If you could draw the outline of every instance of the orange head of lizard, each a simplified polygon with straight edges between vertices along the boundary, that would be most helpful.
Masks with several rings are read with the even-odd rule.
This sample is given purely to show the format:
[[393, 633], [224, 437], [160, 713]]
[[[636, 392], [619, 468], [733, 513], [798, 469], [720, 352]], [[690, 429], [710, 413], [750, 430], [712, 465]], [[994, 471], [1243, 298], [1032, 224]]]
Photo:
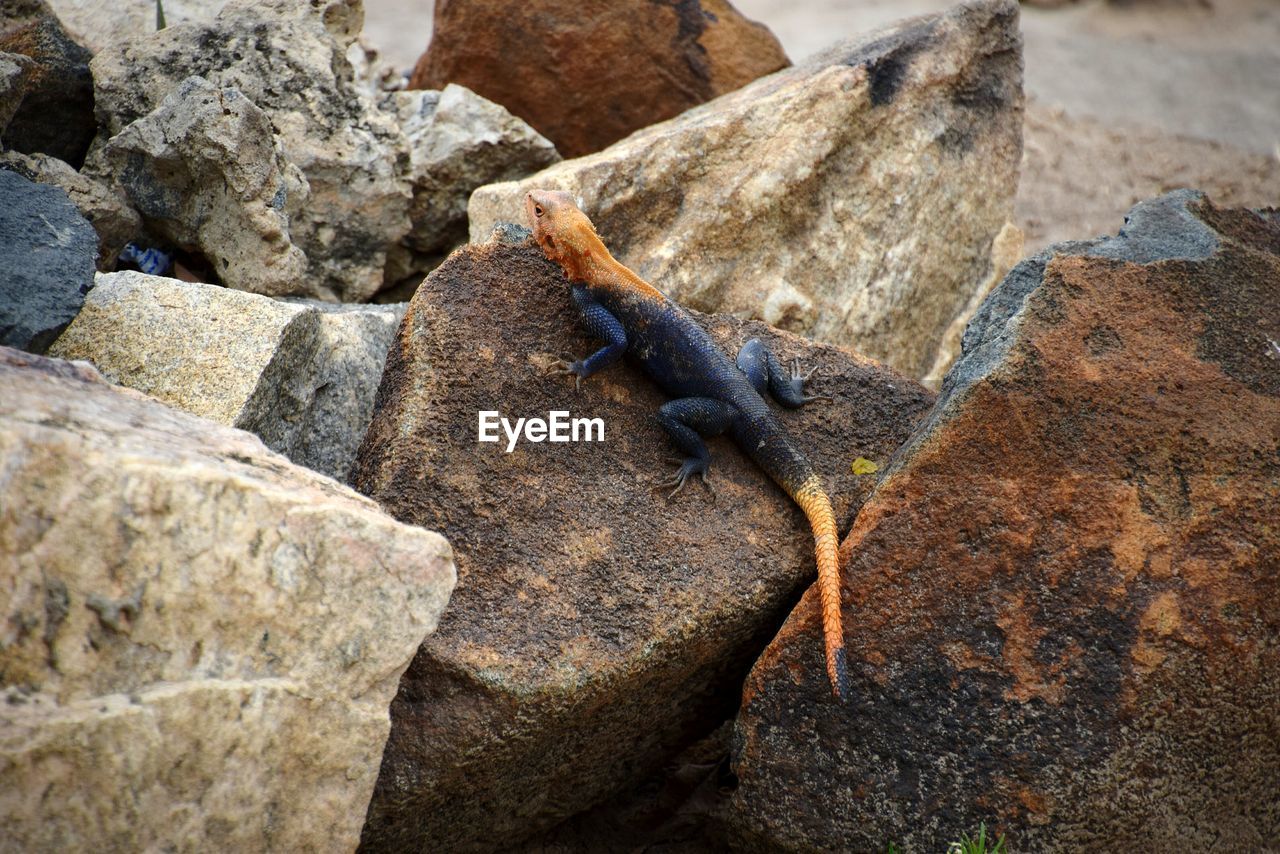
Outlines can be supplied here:
[[559, 264], [571, 278], [581, 277], [585, 262], [593, 253], [604, 252], [591, 221], [579, 208], [572, 195], [566, 192], [550, 190], [533, 190], [526, 195], [525, 206], [534, 237], [547, 258]]

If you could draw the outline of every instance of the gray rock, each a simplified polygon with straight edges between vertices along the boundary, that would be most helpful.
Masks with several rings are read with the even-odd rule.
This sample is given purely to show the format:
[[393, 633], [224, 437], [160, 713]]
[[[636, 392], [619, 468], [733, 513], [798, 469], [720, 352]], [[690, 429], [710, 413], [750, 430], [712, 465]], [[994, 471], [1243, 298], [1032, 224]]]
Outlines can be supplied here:
[[450, 84], [441, 91], [419, 90], [388, 93], [382, 100], [382, 107], [393, 112], [409, 142], [413, 201], [411, 212], [413, 230], [403, 242], [416, 253], [444, 253], [467, 241], [467, 202], [473, 190], [482, 185], [521, 178], [561, 160], [552, 143], [506, 109], [460, 86]]
[[5, 146], [24, 153], [47, 153], [80, 168], [96, 130], [93, 83], [89, 68], [91, 53], [71, 38], [43, 0], [0, 0], [0, 51], [28, 56], [35, 64], [27, 78], [26, 92], [4, 131]]
[[370, 501], [265, 449], [258, 438], [167, 407], [136, 392], [107, 385], [91, 368], [0, 349], [0, 449], [6, 498], [0, 508], [0, 622], [0, 765], [5, 771], [0, 813], [5, 851], [104, 850], [350, 851], [355, 847], [389, 727], [388, 709], [401, 673], [434, 627], [455, 584], [450, 547], [438, 534], [394, 521]]
[[344, 478], [368, 424], [385, 357], [404, 308], [395, 306], [321, 307], [309, 301], [285, 302], [211, 285], [188, 283], [131, 272], [100, 274], [83, 312], [50, 349], [60, 358], [89, 360], [110, 380], [149, 394], [176, 408], [257, 434], [270, 448], [336, 478]]
[[36, 184], [13, 172], [0, 169], [0, 344], [41, 354], [78, 313], [93, 282], [98, 240], [96, 233], [60, 188]]
[[1012, 214], [1020, 158], [1023, 104], [1017, 4], [1009, 0], [979, 0], [842, 43], [800, 65], [776, 73], [660, 124], [639, 131], [596, 154], [563, 162], [518, 183], [481, 187], [468, 206], [472, 241], [483, 240], [497, 220], [523, 220], [523, 195], [531, 188], [561, 189], [580, 197], [600, 234], [618, 258], [669, 296], [695, 309], [747, 315], [820, 340], [851, 346], [917, 378], [941, 370], [937, 356], [948, 331], [992, 273], [992, 243]]
[[104, 183], [73, 169], [69, 164], [48, 155], [26, 155], [16, 152], [0, 152], [0, 169], [14, 172], [36, 183], [52, 185], [62, 188], [79, 211], [90, 223], [99, 236], [97, 269], [105, 271], [114, 269], [119, 252], [128, 243], [138, 238], [143, 228], [141, 218], [124, 196]]
[[293, 431], [291, 444], [284, 450], [294, 462], [346, 482], [358, 449], [373, 415], [374, 403], [388, 352], [407, 308], [406, 304], [368, 305], [336, 304], [311, 300], [289, 300], [296, 304], [309, 306], [319, 313], [317, 365], [313, 397], [304, 417]]
[[[190, 76], [201, 76], [222, 90], [233, 86], [269, 116], [286, 160], [300, 168], [311, 189], [306, 205], [290, 211], [289, 235], [308, 258], [306, 296], [349, 301], [364, 301], [382, 287], [387, 250], [410, 231], [407, 145], [395, 122], [353, 84], [353, 71], [345, 53], [361, 27], [362, 5], [341, 0], [301, 4], [290, 0], [230, 0], [212, 22], [175, 25], [142, 39], [108, 46], [93, 61], [96, 105], [103, 124], [101, 142], [154, 110]], [[110, 171], [96, 151], [89, 157], [93, 169]]]
[[307, 293], [306, 257], [290, 238], [290, 212], [304, 207], [309, 190], [301, 173], [284, 159], [276, 143], [270, 118], [234, 87], [220, 88], [198, 76], [185, 79], [153, 112], [127, 126], [107, 142], [103, 155], [117, 181], [153, 231], [182, 248], [203, 254], [223, 284], [236, 289], [274, 296]]

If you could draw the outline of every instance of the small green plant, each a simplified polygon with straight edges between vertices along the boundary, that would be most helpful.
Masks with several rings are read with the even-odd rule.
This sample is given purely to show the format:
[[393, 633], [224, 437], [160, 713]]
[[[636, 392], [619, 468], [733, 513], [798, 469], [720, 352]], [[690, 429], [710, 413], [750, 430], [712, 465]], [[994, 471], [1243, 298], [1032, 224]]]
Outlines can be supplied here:
[[885, 854], [902, 854], [901, 849], [894, 843], [891, 842], [887, 844]]
[[166, 23], [162, 5], [162, 0], [156, 0], [156, 27], [157, 31], [162, 30], [166, 28]]
[[976, 837], [971, 837], [966, 833], [962, 833], [960, 841], [949, 843], [947, 854], [1008, 854], [1003, 833], [992, 843], [988, 842], [985, 821], [979, 827]]

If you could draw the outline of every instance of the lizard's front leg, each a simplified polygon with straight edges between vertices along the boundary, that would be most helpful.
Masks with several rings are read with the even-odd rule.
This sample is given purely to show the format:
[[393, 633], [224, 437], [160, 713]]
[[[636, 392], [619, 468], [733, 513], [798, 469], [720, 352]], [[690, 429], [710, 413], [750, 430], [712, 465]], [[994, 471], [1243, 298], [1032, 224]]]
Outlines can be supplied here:
[[663, 487], [674, 487], [669, 497], [674, 496], [683, 486], [688, 478], [700, 474], [705, 482], [710, 460], [710, 455], [702, 438], [721, 434], [731, 426], [737, 414], [737, 409], [728, 403], [712, 398], [691, 397], [668, 401], [659, 409], [658, 420], [677, 446], [686, 456], [679, 469], [670, 481], [663, 483]]
[[805, 373], [801, 372], [798, 359], [794, 361], [789, 375], [773, 352], [759, 338], [752, 338], [743, 345], [738, 354], [736, 364], [743, 372], [759, 394], [763, 395], [767, 392], [781, 405], [788, 408], [796, 408], [810, 402], [820, 400], [831, 401], [831, 396], [805, 396], [804, 383], [816, 372], [816, 367]]
[[573, 298], [583, 316], [585, 326], [592, 335], [607, 342], [604, 346], [585, 359], [573, 361], [562, 360], [553, 368], [557, 373], [571, 374], [576, 377], [576, 387], [580, 388], [582, 380], [618, 361], [626, 351], [628, 341], [625, 329], [619, 320], [593, 297], [585, 286], [574, 285], [572, 289]]

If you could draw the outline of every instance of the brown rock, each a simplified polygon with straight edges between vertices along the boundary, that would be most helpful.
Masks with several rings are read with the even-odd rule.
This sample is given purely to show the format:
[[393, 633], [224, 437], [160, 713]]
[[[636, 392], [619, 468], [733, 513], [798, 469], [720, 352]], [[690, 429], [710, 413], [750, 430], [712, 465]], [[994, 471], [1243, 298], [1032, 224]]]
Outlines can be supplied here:
[[89, 70], [90, 52], [71, 38], [43, 0], [0, 0], [0, 51], [26, 56], [35, 63], [25, 80], [25, 94], [4, 131], [5, 147], [27, 154], [45, 153], [63, 160], [79, 169], [97, 129], [94, 113], [93, 81]]
[[[357, 459], [352, 481], [401, 520], [445, 531], [456, 551], [461, 580], [439, 632], [421, 648], [394, 704], [391, 739], [362, 841], [369, 850], [461, 850], [499, 846], [549, 826], [638, 779], [733, 711], [744, 671], [814, 573], [812, 542], [800, 511], [751, 462], [721, 438], [712, 441], [714, 500], [696, 483], [669, 502], [652, 484], [668, 475], [672, 447], [653, 415], [665, 398], [630, 365], [615, 366], [575, 390], [572, 381], [545, 372], [558, 353], [587, 353], [590, 347], [562, 275], [534, 246], [491, 243], [459, 249], [419, 287], [392, 348], [370, 428]], [[821, 368], [815, 387], [837, 401], [784, 415], [792, 433], [831, 485], [838, 518], [845, 524], [870, 484], [849, 471], [858, 455], [884, 463], [933, 398], [913, 382], [851, 353], [725, 317], [700, 318], [731, 352], [753, 334], [771, 340], [782, 358], [797, 355]], [[497, 410], [512, 421], [560, 410], [605, 422], [603, 443], [484, 445], [476, 442], [479, 410]]]
[[1017, 266], [980, 309], [935, 409], [885, 474], [844, 545], [847, 640], [856, 699], [843, 708], [830, 703], [817, 644], [819, 618], [815, 597], [806, 596], [752, 671], [737, 728], [735, 819], [747, 845], [771, 850], [872, 849], [893, 841], [906, 850], [936, 850], [983, 820], [1009, 836], [1011, 850], [1262, 850], [1280, 834], [1280, 705], [1280, 346], [1280, 222], [1240, 210], [1221, 210], [1191, 191], [1180, 191], [1134, 207], [1119, 237], [1057, 247]]
[[552, 141], [566, 158], [598, 150], [640, 128], [654, 124], [790, 64], [780, 44], [764, 25], [746, 19], [726, 0], [662, 3], [639, 0], [561, 0], [532, 4], [518, 0], [489, 0], [483, 3], [436, 0], [432, 42], [418, 62], [410, 81], [411, 88], [439, 89], [452, 81], [508, 108]]

